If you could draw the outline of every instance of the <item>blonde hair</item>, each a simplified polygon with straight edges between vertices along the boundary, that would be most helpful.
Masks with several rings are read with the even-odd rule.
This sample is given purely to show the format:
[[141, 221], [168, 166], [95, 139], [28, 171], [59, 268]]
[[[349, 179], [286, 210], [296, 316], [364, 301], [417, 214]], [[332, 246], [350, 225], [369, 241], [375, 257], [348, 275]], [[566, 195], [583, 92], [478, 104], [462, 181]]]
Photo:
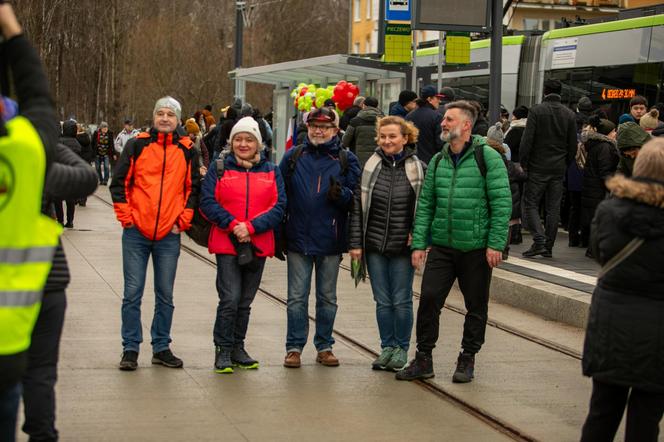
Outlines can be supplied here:
[[642, 146], [634, 163], [633, 174], [634, 177], [641, 177], [664, 181], [664, 139], [660, 138], [654, 138]]
[[396, 125], [400, 127], [401, 134], [407, 138], [407, 144], [414, 144], [418, 141], [419, 130], [412, 122], [404, 120], [402, 117], [396, 116], [389, 116], [378, 119], [376, 123], [376, 132], [377, 136], [376, 141], [378, 141], [378, 135], [381, 128], [390, 125]]

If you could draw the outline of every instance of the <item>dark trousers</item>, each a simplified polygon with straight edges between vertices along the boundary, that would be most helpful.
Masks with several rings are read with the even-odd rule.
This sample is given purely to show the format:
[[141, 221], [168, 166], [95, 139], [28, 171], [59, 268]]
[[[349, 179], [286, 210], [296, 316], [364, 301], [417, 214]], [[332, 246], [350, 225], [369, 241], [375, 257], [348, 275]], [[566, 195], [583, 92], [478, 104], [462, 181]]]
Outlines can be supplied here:
[[[66, 213], [67, 217], [66, 219], [66, 223], [73, 224], [74, 216], [76, 205], [76, 200], [66, 200]], [[65, 221], [63, 209], [63, 200], [59, 200], [54, 202], [54, 206], [57, 220], [60, 224], [65, 224]]]
[[[550, 250], [554, 245], [560, 218], [560, 209], [563, 192], [563, 177], [559, 175], [541, 174], [530, 172], [524, 188], [523, 209], [524, 221], [524, 225], [533, 235], [535, 244], [545, 246]], [[544, 197], [545, 205], [545, 227], [542, 226], [539, 215], [539, 204]]]
[[0, 442], [15, 442], [16, 427], [17, 415], [19, 406], [21, 391], [21, 385], [17, 383], [0, 391]]
[[422, 281], [420, 302], [417, 313], [416, 333], [418, 350], [425, 353], [431, 353], [439, 337], [439, 316], [454, 282], [457, 278], [462, 293], [467, 311], [465, 318], [462, 343], [462, 347], [465, 351], [473, 354], [478, 352], [484, 342], [487, 317], [491, 271], [486, 259], [486, 249], [482, 249], [466, 252], [444, 247], [433, 246], [428, 255]]
[[66, 298], [64, 289], [56, 291], [46, 291], [43, 298], [42, 305], [37, 321], [33, 330], [31, 344], [28, 354], [29, 359], [27, 371], [22, 380], [25, 422], [21, 430], [30, 436], [30, 441], [58, 441], [58, 433], [55, 427], [55, 396], [54, 387], [57, 380], [57, 368], [60, 340], [63, 328], [66, 305]]
[[216, 320], [214, 326], [213, 336], [215, 345], [229, 351], [236, 347], [243, 347], [249, 321], [251, 306], [260, 284], [266, 258], [258, 258], [254, 266], [238, 266], [237, 256], [216, 254], [217, 274], [216, 283], [219, 299]]
[[579, 244], [582, 242], [581, 215], [581, 191], [568, 191], [569, 209], [568, 228], [570, 245]]
[[581, 442], [608, 442], [613, 441], [627, 404], [627, 412], [625, 438], [625, 442], [658, 442], [659, 424], [664, 412], [664, 394], [651, 393], [627, 387], [604, 383], [593, 379], [593, 388], [589, 413], [582, 430]]

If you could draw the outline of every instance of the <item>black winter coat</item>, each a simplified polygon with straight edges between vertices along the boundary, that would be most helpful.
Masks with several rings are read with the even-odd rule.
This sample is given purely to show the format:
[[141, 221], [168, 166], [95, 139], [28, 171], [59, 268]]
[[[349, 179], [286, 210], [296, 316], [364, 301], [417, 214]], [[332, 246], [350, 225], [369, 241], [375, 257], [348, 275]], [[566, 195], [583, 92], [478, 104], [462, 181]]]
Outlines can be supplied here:
[[361, 203], [361, 190], [359, 186], [354, 195], [354, 201], [351, 216], [349, 249], [364, 249], [365, 253], [378, 253], [390, 256], [410, 255], [409, 235], [412, 230], [416, 198], [415, 192], [406, 174], [405, 165], [405, 160], [415, 154], [413, 149], [407, 148], [405, 155], [395, 162], [388, 158], [379, 147], [375, 152], [383, 158], [382, 166], [375, 184], [371, 192], [371, 197], [366, 232], [363, 231], [363, 215]]
[[601, 382], [632, 387], [651, 392], [664, 393], [664, 182], [653, 182], [616, 176], [607, 182], [607, 187], [615, 197], [599, 204], [592, 226], [590, 242], [593, 254], [602, 266], [636, 236], [644, 238], [645, 242], [631, 255], [600, 279], [593, 294], [589, 315], [583, 354], [583, 373]]
[[504, 142], [509, 146], [511, 154], [511, 161], [516, 162], [520, 162], [520, 145], [522, 137], [525, 131], [525, 126], [527, 119], [513, 120], [510, 125], [510, 129], [505, 133]]
[[549, 175], [559, 175], [563, 177], [567, 169], [567, 165], [574, 160], [577, 149], [577, 135], [575, 114], [562, 104], [560, 96], [555, 94], [550, 94], [545, 97], [542, 103], [532, 107], [529, 112], [525, 131], [521, 140], [519, 155], [520, 162], [526, 171]]
[[357, 156], [360, 163], [360, 167], [363, 168], [368, 159], [372, 156], [376, 149], [376, 123], [377, 119], [383, 116], [382, 112], [376, 108], [368, 107], [359, 112], [357, 116], [351, 120], [342, 139], [342, 145], [352, 151]]
[[587, 154], [585, 166], [583, 170], [583, 180], [581, 206], [581, 222], [582, 226], [590, 226], [596, 209], [600, 202], [604, 200], [608, 191], [605, 184], [606, 180], [615, 174], [619, 159], [619, 154], [615, 142], [604, 135], [594, 132], [584, 132], [582, 138]]
[[414, 123], [419, 130], [419, 134], [417, 146], [417, 157], [427, 166], [433, 156], [442, 149], [443, 143], [440, 137], [442, 131], [441, 124], [443, 116], [437, 112], [433, 106], [427, 102], [422, 105], [408, 114], [405, 119]]
[[83, 158], [82, 146], [77, 140], [76, 138], [67, 136], [62, 136], [59, 140], [60, 145], [64, 145], [70, 149], [80, 157]]
[[95, 154], [92, 150], [92, 146], [91, 139], [90, 135], [86, 132], [82, 132], [76, 135], [76, 139], [81, 146], [81, 156], [86, 162], [90, 163], [94, 161]]
[[343, 115], [340, 119], [339, 126], [342, 131], [346, 131], [348, 126], [353, 118], [354, 118], [359, 114], [362, 109], [360, 106], [353, 105], [346, 110]]
[[[53, 217], [51, 201], [72, 200], [87, 197], [96, 190], [98, 177], [95, 170], [68, 147], [63, 144], [58, 144], [55, 161], [48, 173], [45, 184], [43, 199], [44, 203], [43, 212]], [[63, 290], [67, 287], [70, 277], [66, 257], [60, 242], [55, 253], [52, 266], [45, 285], [45, 291]]]
[[477, 135], [486, 136], [489, 128], [489, 124], [487, 120], [482, 116], [476, 120], [476, 121], [472, 130], [472, 135]]
[[512, 213], [510, 219], [518, 219], [522, 217], [521, 208], [521, 193], [522, 183], [527, 180], [527, 176], [520, 165], [514, 161], [506, 160], [506, 166], [507, 168], [512, 198]]

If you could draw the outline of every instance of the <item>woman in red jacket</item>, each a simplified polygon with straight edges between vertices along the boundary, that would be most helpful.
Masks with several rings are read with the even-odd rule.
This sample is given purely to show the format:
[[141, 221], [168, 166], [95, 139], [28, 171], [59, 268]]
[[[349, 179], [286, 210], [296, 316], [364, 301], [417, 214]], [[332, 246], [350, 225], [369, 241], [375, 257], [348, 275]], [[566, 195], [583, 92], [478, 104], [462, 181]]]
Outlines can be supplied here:
[[[200, 208], [208, 220], [213, 224], [208, 243], [209, 252], [216, 254], [217, 266], [216, 284], [219, 296], [216, 320], [213, 333], [216, 352], [215, 371], [219, 373], [233, 373], [233, 366], [247, 369], [258, 368], [258, 362], [249, 356], [243, 347], [248, 325], [251, 305], [259, 286], [266, 258], [274, 256], [275, 246], [274, 230], [281, 222], [286, 204], [286, 194], [280, 170], [272, 163], [267, 161], [260, 149], [262, 141], [258, 125], [250, 116], [238, 121], [232, 129], [229, 140], [231, 152], [223, 158], [223, 168], [210, 167], [202, 185]], [[222, 174], [218, 177], [218, 169]]]

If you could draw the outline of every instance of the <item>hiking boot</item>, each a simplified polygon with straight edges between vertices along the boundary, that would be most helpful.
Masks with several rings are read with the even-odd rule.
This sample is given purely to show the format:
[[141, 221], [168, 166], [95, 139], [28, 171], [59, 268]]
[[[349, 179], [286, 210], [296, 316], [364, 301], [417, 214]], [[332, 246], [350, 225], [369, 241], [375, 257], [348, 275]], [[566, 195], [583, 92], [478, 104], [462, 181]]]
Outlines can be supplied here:
[[426, 379], [434, 377], [432, 358], [431, 354], [426, 354], [422, 352], [416, 352], [416, 357], [409, 363], [407, 367], [397, 372], [395, 376], [396, 380], [404, 380], [409, 381], [421, 379]]
[[393, 347], [386, 347], [382, 349], [381, 353], [372, 363], [372, 369], [377, 370], [385, 370], [388, 363], [389, 363], [393, 353], [396, 349]]
[[395, 371], [399, 371], [403, 369], [407, 365], [408, 361], [407, 356], [407, 351], [399, 347], [395, 348], [389, 361], [385, 368], [386, 370]]
[[467, 383], [471, 382], [474, 377], [474, 365], [475, 359], [474, 354], [467, 353], [463, 352], [464, 353], [460, 353], [457, 362], [457, 366], [455, 371], [453, 375], [453, 383]]
[[552, 258], [552, 248], [550, 248], [546, 247], [546, 251], [541, 254], [542, 257], [548, 258]]
[[215, 349], [215, 373], [229, 374], [234, 372], [233, 367], [233, 363], [231, 357], [231, 351], [225, 350], [218, 346]]
[[523, 240], [521, 225], [519, 224], [514, 226], [513, 227], [513, 228], [510, 240], [510, 244], [517, 245], [521, 244]]
[[63, 226], [66, 228], [70, 228], [70, 229], [74, 227], [73, 223], [72, 222], [68, 222]]
[[283, 363], [284, 367], [291, 368], [299, 368], [301, 365], [301, 356], [299, 352], [291, 351], [289, 352], [288, 352]]
[[134, 351], [123, 351], [121, 362], [119, 364], [119, 369], [125, 371], [133, 371], [137, 369], [138, 365], [137, 361], [138, 357], [138, 352]]
[[157, 364], [165, 366], [171, 368], [183, 368], [183, 361], [174, 355], [170, 349], [166, 349], [157, 353], [153, 353], [152, 364]]
[[259, 366], [259, 362], [252, 358], [246, 351], [243, 347], [235, 347], [231, 353], [231, 360], [234, 365], [240, 368], [245, 369], [257, 369]]
[[540, 255], [544, 256], [547, 252], [551, 255], [551, 252], [547, 250], [547, 248], [543, 245], [541, 245], [533, 244], [528, 250], [523, 252], [522, 255], [524, 257], [529, 257], [527, 258], [534, 257]]
[[330, 350], [327, 351], [319, 352], [315, 361], [325, 366], [331, 366], [329, 367], [339, 366], [339, 361]]

